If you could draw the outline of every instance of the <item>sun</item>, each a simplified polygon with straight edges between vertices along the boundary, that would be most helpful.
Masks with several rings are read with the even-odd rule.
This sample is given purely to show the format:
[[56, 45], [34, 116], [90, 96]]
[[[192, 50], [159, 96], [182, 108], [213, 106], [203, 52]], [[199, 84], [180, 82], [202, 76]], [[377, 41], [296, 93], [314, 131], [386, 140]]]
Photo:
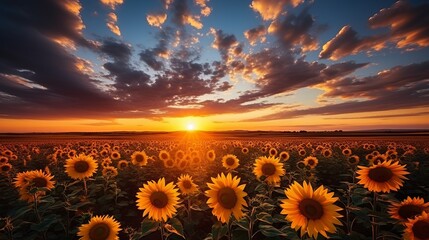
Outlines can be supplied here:
[[186, 125], [186, 130], [188, 131], [192, 131], [196, 130], [196, 126], [195, 123], [191, 122], [188, 122]]

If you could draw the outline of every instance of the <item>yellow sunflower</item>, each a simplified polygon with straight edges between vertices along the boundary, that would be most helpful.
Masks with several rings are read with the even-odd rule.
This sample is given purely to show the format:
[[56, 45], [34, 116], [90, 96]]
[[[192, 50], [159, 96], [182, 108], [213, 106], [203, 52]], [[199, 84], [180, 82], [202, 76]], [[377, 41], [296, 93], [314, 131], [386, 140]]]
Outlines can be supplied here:
[[129, 164], [127, 160], [120, 160], [117, 165], [117, 168], [121, 170], [126, 169], [124, 168], [128, 167], [128, 163]]
[[231, 154], [228, 154], [222, 157], [222, 163], [223, 167], [224, 167], [229, 170], [232, 170], [238, 167], [239, 165], [239, 160], [236, 156]]
[[305, 149], [299, 149], [298, 153], [299, 153], [300, 156], [305, 156], [306, 154], [306, 153]]
[[422, 214], [406, 223], [406, 228], [404, 234], [404, 239], [407, 240], [428, 240], [429, 238], [429, 214], [425, 212], [422, 212]]
[[65, 172], [72, 178], [74, 179], [78, 179], [82, 180], [82, 179], [91, 177], [96, 172], [98, 168], [98, 164], [97, 163], [91, 156], [87, 156], [84, 154], [79, 154], [78, 156], [73, 158], [69, 159], [66, 160], [65, 168]]
[[80, 238], [80, 240], [115, 240], [119, 239], [118, 234], [121, 229], [120, 227], [120, 223], [116, 221], [113, 217], [106, 215], [102, 216], [95, 216], [90, 219], [89, 223], [81, 225], [77, 234]]
[[291, 221], [291, 227], [297, 231], [301, 227], [301, 237], [307, 232], [310, 237], [316, 239], [319, 233], [328, 239], [327, 232], [332, 233], [336, 232], [336, 228], [335, 225], [341, 225], [341, 222], [337, 219], [342, 216], [337, 212], [343, 209], [334, 204], [338, 199], [337, 197], [333, 197], [334, 193], [328, 193], [327, 189], [321, 186], [314, 191], [311, 185], [304, 181], [302, 186], [298, 182], [294, 182], [285, 192], [287, 199], [282, 200], [282, 204], [280, 205], [282, 208], [281, 214], [286, 214], [286, 220]]
[[110, 155], [111, 159], [116, 160], [120, 159], [121, 158], [121, 154], [117, 151], [113, 151]]
[[137, 194], [137, 206], [139, 210], [143, 210], [143, 217], [147, 215], [151, 219], [158, 221], [166, 221], [170, 218], [176, 213], [176, 209], [179, 201], [178, 194], [179, 196], [178, 190], [175, 186], [173, 182], [171, 182], [166, 185], [164, 180], [166, 179], [162, 178], [157, 181], [159, 182], [152, 181], [148, 181], [147, 184], [143, 184], [143, 188], [138, 189], [140, 190]]
[[270, 156], [276, 156], [278, 152], [276, 148], [270, 148], [269, 151]]
[[12, 165], [9, 163], [3, 163], [5, 164], [1, 164], [0, 167], [0, 173], [5, 173], [9, 172], [12, 168]]
[[33, 194], [29, 192], [33, 188], [41, 188], [46, 189], [44, 190], [39, 190], [35, 193], [37, 198], [46, 194], [46, 190], [52, 190], [54, 187], [55, 181], [52, 180], [53, 176], [47, 173], [45, 173], [41, 170], [32, 170], [34, 171], [29, 171], [18, 173], [16, 178], [14, 184], [19, 190], [20, 195], [20, 199], [25, 201], [32, 202], [35, 200]]
[[390, 160], [369, 167], [359, 166], [360, 170], [357, 171], [358, 176], [357, 179], [360, 179], [359, 184], [361, 184], [370, 191], [379, 192], [383, 192], [387, 193], [391, 191], [397, 191], [403, 184], [403, 180], [407, 179], [404, 175], [410, 174], [406, 170], [405, 165], [401, 165], [397, 162], [393, 162]]
[[116, 168], [112, 166], [106, 166], [108, 167], [104, 167], [102, 171], [102, 175], [106, 177], [114, 177], [118, 175], [118, 173], [117, 168]]
[[249, 153], [249, 149], [247, 147], [243, 147], [241, 150], [242, 153], [245, 154]]
[[191, 195], [197, 192], [198, 192], [198, 187], [193, 181], [192, 177], [187, 174], [183, 174], [178, 178], [178, 182], [177, 184], [183, 196], [184, 195]]
[[185, 156], [185, 152], [183, 150], [180, 150], [176, 151], [175, 155], [175, 159], [178, 160], [180, 160], [184, 158]]
[[352, 153], [351, 149], [347, 148], [346, 148], [342, 150], [342, 154], [345, 156], [347, 156], [347, 157], [351, 155]]
[[259, 180], [263, 175], [267, 178], [264, 180], [271, 184], [278, 184], [280, 181], [280, 177], [284, 175], [285, 171], [281, 162], [280, 164], [280, 159], [273, 156], [267, 157], [264, 156], [257, 158], [254, 164], [254, 167], [253, 172], [257, 178]]
[[418, 197], [412, 198], [408, 196], [407, 199], [406, 199], [399, 203], [392, 203], [388, 211], [391, 217], [391, 218], [399, 220], [405, 222], [417, 216], [422, 214], [423, 211], [428, 212], [429, 210], [429, 203], [425, 203], [423, 198]]
[[173, 159], [169, 158], [167, 159], [163, 161], [162, 161], [165, 168], [172, 168], [176, 166], [176, 161]]
[[229, 222], [229, 220], [232, 213], [236, 219], [240, 219], [243, 215], [242, 210], [243, 206], [248, 206], [244, 198], [248, 193], [244, 192], [245, 184], [239, 185], [241, 179], [235, 176], [234, 178], [229, 172], [226, 177], [222, 172], [220, 176], [219, 174], [216, 178], [211, 178], [213, 183], [206, 183], [210, 189], [205, 192], [206, 196], [210, 198], [207, 201], [208, 207], [213, 208], [212, 213], [217, 219], [223, 223]]
[[148, 157], [146, 153], [143, 151], [135, 151], [131, 156], [132, 164], [139, 166], [144, 166], [146, 165], [148, 161]]
[[158, 156], [160, 160], [165, 161], [169, 160], [170, 159], [170, 155], [168, 151], [164, 150], [162, 150], [160, 151]]
[[317, 158], [312, 156], [307, 156], [309, 157], [306, 157], [303, 161], [305, 165], [311, 167], [312, 169], [316, 167], [317, 166], [319, 161], [318, 160]]
[[350, 156], [347, 160], [349, 164], [353, 165], [357, 165], [359, 162], [360, 161], [359, 156], [355, 155], [351, 155], [353, 156]]
[[208, 160], [211, 162], [215, 160], [216, 155], [214, 150], [209, 150], [206, 154], [207, 161]]
[[289, 153], [286, 151], [282, 151], [279, 155], [280, 159], [284, 161], [288, 161], [290, 157]]
[[326, 158], [333, 156], [332, 155], [332, 150], [328, 148], [327, 148], [322, 151], [322, 155]]

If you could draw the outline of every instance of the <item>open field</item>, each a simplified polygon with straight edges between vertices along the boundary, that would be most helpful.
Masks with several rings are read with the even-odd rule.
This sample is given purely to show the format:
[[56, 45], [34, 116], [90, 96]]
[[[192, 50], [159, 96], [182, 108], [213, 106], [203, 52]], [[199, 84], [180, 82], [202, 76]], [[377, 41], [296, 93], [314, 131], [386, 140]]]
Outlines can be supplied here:
[[[87, 229], [94, 239], [115, 239], [115, 233], [122, 239], [229, 239], [324, 239], [328, 237], [335, 239], [403, 239], [407, 231], [426, 231], [416, 224], [429, 208], [429, 138], [428, 132], [324, 132], [320, 133], [264, 132], [233, 131], [229, 132], [116, 132], [94, 133], [28, 134], [0, 134], [0, 239], [75, 239]], [[108, 224], [87, 223], [95, 220], [95, 216], [109, 216]], [[182, 176], [187, 173], [192, 179]]]

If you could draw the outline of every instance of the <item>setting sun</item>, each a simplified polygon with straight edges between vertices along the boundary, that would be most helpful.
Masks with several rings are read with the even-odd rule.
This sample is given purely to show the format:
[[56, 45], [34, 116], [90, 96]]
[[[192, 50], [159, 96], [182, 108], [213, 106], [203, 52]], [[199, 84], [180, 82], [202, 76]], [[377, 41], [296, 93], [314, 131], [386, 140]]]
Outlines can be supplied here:
[[194, 131], [196, 128], [195, 124], [192, 122], [188, 123], [187, 123], [186, 127], [187, 131]]

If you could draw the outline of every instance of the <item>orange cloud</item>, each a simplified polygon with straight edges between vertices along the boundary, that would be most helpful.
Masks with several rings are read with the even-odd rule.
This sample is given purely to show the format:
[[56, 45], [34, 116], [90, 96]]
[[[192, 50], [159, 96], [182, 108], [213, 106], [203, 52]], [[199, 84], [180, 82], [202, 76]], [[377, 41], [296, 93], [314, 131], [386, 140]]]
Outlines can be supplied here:
[[104, 5], [109, 7], [113, 10], [115, 9], [117, 5], [121, 5], [123, 2], [123, 0], [101, 0], [101, 3], [104, 4]]
[[107, 22], [107, 26], [112, 32], [118, 36], [121, 36], [121, 33], [119, 27], [117, 25], [117, 15], [114, 13], [112, 12], [108, 14]]
[[294, 7], [296, 7], [304, 1], [305, 0], [253, 0], [250, 6], [252, 9], [260, 14], [263, 20], [267, 21], [268, 20], [272, 20], [276, 19], [280, 15], [283, 10], [283, 8], [286, 4], [290, 4]]
[[147, 15], [146, 19], [149, 25], [156, 27], [161, 27], [161, 25], [163, 25], [167, 18], [167, 14], [163, 13], [165, 14], [151, 14]]
[[265, 27], [261, 25], [261, 26], [245, 31], [244, 34], [247, 40], [249, 41], [250, 45], [255, 46], [258, 41], [262, 43], [266, 41], [266, 31]]
[[197, 29], [201, 29], [203, 26], [203, 25], [200, 20], [200, 16], [185, 15], [184, 18], [184, 23], [187, 24], [188, 24]]
[[195, 2], [197, 5], [201, 7], [201, 12], [200, 12], [202, 15], [207, 17], [208, 16], [211, 14], [211, 8], [207, 6], [207, 2], [210, 0], [195, 0]]

